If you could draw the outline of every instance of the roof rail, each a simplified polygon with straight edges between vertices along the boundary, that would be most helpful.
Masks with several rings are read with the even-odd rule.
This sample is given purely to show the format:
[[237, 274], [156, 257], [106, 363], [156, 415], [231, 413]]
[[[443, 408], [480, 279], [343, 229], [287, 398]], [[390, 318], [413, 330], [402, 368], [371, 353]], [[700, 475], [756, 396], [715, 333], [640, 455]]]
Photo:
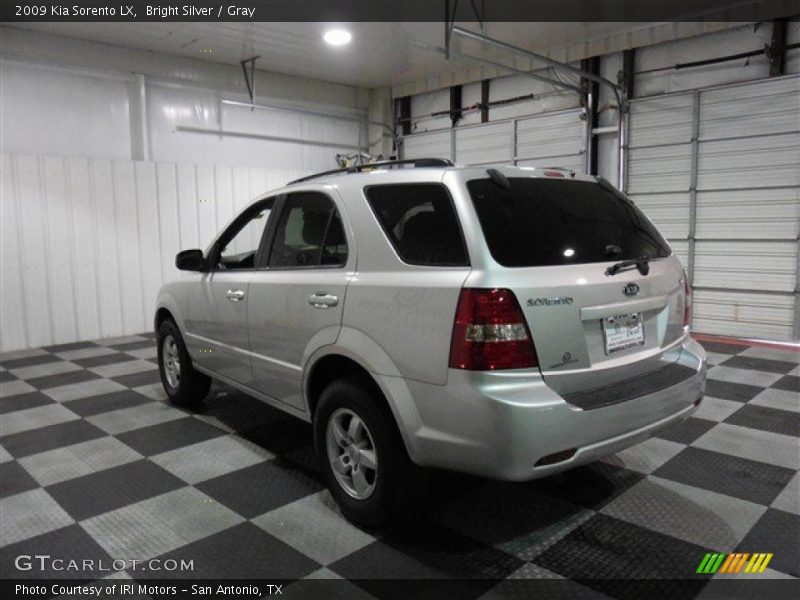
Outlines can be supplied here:
[[290, 185], [314, 179], [323, 176], [337, 174], [356, 173], [375, 168], [391, 167], [409, 165], [416, 168], [429, 167], [444, 167], [453, 166], [453, 164], [449, 159], [431, 158], [419, 158], [415, 159], [398, 160], [382, 161], [360, 165], [355, 165], [350, 167], [322, 172], [302, 177], [292, 181], [286, 185]]

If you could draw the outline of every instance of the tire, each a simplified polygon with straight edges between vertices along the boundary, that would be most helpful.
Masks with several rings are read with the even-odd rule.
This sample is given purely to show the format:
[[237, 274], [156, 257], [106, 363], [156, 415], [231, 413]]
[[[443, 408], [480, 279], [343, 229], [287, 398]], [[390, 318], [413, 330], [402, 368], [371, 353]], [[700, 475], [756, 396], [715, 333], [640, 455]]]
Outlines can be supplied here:
[[[412, 515], [420, 506], [425, 475], [424, 471], [412, 463], [408, 456], [393, 417], [376, 387], [348, 379], [339, 379], [328, 385], [321, 394], [314, 420], [315, 445], [324, 477], [333, 496], [348, 519], [362, 526], [376, 527], [395, 519]], [[350, 430], [354, 418], [363, 424]], [[334, 461], [338, 466], [339, 475], [334, 469]], [[339, 423], [338, 435], [334, 423]], [[358, 448], [353, 448], [353, 442], [358, 442]]]
[[189, 406], [199, 403], [207, 396], [211, 382], [211, 378], [193, 369], [192, 363], [177, 325], [170, 318], [162, 322], [157, 332], [158, 346], [158, 361], [161, 380], [169, 399], [173, 404], [181, 406]]

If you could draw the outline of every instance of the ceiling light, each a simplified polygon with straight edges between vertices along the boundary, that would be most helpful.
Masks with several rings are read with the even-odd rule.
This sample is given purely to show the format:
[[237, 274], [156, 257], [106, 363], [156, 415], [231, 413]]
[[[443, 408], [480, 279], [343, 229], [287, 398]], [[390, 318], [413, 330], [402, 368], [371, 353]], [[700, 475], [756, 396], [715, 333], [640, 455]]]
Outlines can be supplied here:
[[323, 38], [326, 43], [333, 46], [341, 46], [350, 42], [352, 38], [350, 32], [340, 29], [333, 29], [324, 33]]

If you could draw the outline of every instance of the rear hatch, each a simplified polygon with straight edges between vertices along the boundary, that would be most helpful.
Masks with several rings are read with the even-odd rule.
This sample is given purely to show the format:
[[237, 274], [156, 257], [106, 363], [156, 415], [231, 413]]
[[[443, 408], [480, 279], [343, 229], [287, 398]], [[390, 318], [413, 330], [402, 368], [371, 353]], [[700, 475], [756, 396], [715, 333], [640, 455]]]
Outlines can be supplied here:
[[[516, 295], [532, 335], [542, 374], [547, 384], [570, 402], [584, 408], [594, 408], [673, 384], [689, 375], [676, 364], [680, 351], [668, 348], [684, 334], [684, 272], [663, 237], [632, 201], [606, 183], [555, 177], [494, 177], [469, 180], [467, 184], [490, 254], [501, 267], [497, 278]], [[624, 265], [612, 274], [609, 269], [621, 262], [645, 257], [638, 265]]]

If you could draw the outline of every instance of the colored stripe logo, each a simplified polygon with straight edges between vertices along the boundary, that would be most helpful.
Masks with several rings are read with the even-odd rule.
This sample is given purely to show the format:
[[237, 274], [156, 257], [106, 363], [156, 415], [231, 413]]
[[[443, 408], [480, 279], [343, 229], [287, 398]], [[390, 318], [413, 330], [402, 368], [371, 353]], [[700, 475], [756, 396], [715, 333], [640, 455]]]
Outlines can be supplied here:
[[750, 573], [763, 573], [773, 556], [773, 553], [734, 553], [730, 554], [720, 553], [706, 553], [703, 559], [697, 568], [696, 573], [701, 574], [706, 574], [725, 573], [729, 574]]

